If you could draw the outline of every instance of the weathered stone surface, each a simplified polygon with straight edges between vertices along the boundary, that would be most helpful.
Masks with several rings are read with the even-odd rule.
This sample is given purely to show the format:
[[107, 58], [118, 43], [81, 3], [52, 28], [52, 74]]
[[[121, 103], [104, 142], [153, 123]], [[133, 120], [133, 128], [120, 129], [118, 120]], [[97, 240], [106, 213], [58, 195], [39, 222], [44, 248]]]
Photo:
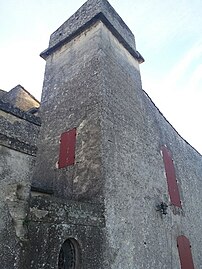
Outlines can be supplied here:
[[[84, 199], [98, 201], [102, 199], [101, 190], [101, 186], [103, 181], [101, 177], [100, 149], [99, 144], [101, 132], [100, 131], [100, 120], [99, 120], [102, 68], [102, 53], [100, 48], [101, 30], [99, 25], [93, 26], [92, 31], [87, 31], [75, 40], [67, 44], [57, 53], [52, 55], [47, 59], [46, 72], [42, 97], [41, 113], [43, 125], [40, 136], [39, 153], [37, 163], [37, 167], [33, 183], [39, 186], [45, 186], [48, 188], [54, 187], [58, 195], [65, 195], [61, 193], [68, 187], [68, 193], [66, 192], [67, 198], [73, 196], [78, 199]], [[77, 137], [75, 166], [59, 172], [56, 166], [59, 155], [59, 141], [61, 133], [69, 130], [77, 126]], [[63, 183], [63, 188], [56, 186], [58, 181]]]
[[[68, 38], [81, 25], [71, 23], [81, 12], [81, 23], [83, 17], [85, 22], [89, 10], [84, 7], [52, 35], [49, 48], [56, 46], [46, 57], [47, 62], [42, 100], [43, 122], [42, 132], [36, 178], [40, 180], [34, 184], [52, 187], [58, 197], [65, 197], [91, 203], [104, 203], [106, 227], [101, 229], [104, 234], [102, 238], [103, 260], [96, 268], [118, 268], [122, 269], [145, 268], [179, 268], [179, 260], [176, 239], [181, 233], [187, 235], [191, 241], [196, 243], [193, 253], [195, 264], [202, 264], [197, 255], [197, 247], [200, 243], [200, 226], [192, 233], [193, 227], [190, 216], [197, 222], [198, 214], [194, 215], [194, 210], [185, 206], [180, 210], [170, 204], [165, 175], [163, 161], [160, 150], [162, 145], [166, 144], [173, 153], [174, 161], [182, 165], [187, 158], [190, 168], [188, 173], [189, 177], [195, 177], [195, 188], [182, 170], [178, 175], [178, 165], [176, 168], [183, 205], [184, 193], [188, 189], [195, 193], [197, 188], [201, 190], [200, 177], [202, 166], [201, 156], [188, 145], [176, 132], [160, 113], [142, 89], [138, 61], [102, 20], [89, 24], [88, 29], [82, 28], [83, 32], [75, 35], [73, 40]], [[63, 131], [77, 127], [76, 161], [75, 165], [60, 171], [55, 167], [58, 156], [58, 141], [60, 135]], [[163, 216], [155, 210], [162, 201], [169, 205], [168, 210], [168, 215]], [[200, 194], [196, 197], [198, 202], [197, 209], [199, 211], [202, 204]], [[63, 43], [62, 39], [65, 34], [67, 38]], [[190, 164], [197, 161], [197, 167]], [[55, 42], [59, 42], [58, 48]], [[162, 253], [160, 259], [158, 253]]]
[[33, 115], [24, 112], [19, 109], [14, 107], [10, 104], [0, 101], [0, 144], [10, 148], [15, 149], [19, 151], [33, 155], [36, 155], [37, 148], [36, 147], [36, 141], [38, 137], [39, 130], [40, 124], [40, 119]]
[[72, 238], [72, 236], [78, 240], [80, 246], [80, 250], [82, 255], [82, 264], [80, 268], [90, 269], [97, 268], [101, 268], [100, 265], [103, 259], [102, 252], [102, 235], [101, 230], [94, 226], [86, 225], [78, 225], [60, 224], [58, 225], [45, 223], [41, 222], [42, 223], [30, 223], [29, 228], [30, 233], [36, 236], [31, 238], [31, 242], [32, 248], [29, 256], [30, 262], [29, 268], [38, 269], [36, 268], [53, 269], [58, 268], [58, 259], [60, 248], [64, 241], [68, 238]]
[[102, 21], [114, 35], [119, 41], [140, 63], [145, 61], [140, 54], [140, 53], [136, 51], [135, 41], [134, 36], [132, 32], [113, 8], [106, 0], [88, 0], [81, 8], [64, 23], [51, 35], [48, 49], [41, 53], [41, 57], [45, 58], [49, 55], [55, 51], [60, 47], [69, 42], [77, 36], [78, 36], [87, 29], [89, 29], [92, 25], [98, 21]]
[[46, 196], [37, 195], [35, 196], [32, 192], [33, 197], [31, 198], [30, 205], [30, 213], [28, 217], [29, 221], [41, 222], [59, 224], [64, 224], [87, 225], [100, 227], [104, 227], [105, 224], [104, 219], [104, 209], [102, 205], [96, 205], [88, 203], [83, 203], [72, 200], [59, 199], [55, 197], [50, 195]]
[[[32, 181], [31, 181], [34, 159], [33, 152], [4, 144], [1, 148], [1, 167], [0, 212], [2, 216], [0, 223], [0, 256], [3, 269], [20, 269], [24, 268], [43, 269], [58, 269], [58, 261], [61, 248], [66, 239], [75, 239], [79, 246], [77, 250], [81, 255], [81, 264], [75, 268], [88, 269], [153, 269], [181, 268], [176, 240], [179, 235], [185, 235], [190, 241], [195, 268], [201, 268], [202, 260], [200, 253], [200, 246], [202, 239], [202, 199], [201, 194], [202, 156], [185, 141], [179, 135], [167, 121], [142, 89], [139, 67], [140, 59], [130, 51], [135, 51], [134, 37], [106, 0], [88, 1], [82, 8], [58, 29], [51, 37], [49, 49], [42, 54], [46, 61], [46, 67], [40, 112], [42, 123], [38, 144], [38, 151]], [[2, 134], [30, 145], [35, 145], [39, 126], [37, 118], [27, 113], [23, 114], [18, 110], [8, 110], [4, 104], [1, 113], [4, 126]], [[182, 208], [171, 205], [161, 150], [162, 145], [166, 145], [172, 154], [181, 200]], [[62, 169], [58, 169], [60, 134], [76, 127], [75, 164]], [[167, 215], [163, 215], [157, 208], [162, 202], [168, 205]], [[28, 136], [33, 129], [32, 137]]]
[[82, 264], [81, 268], [99, 268], [99, 265], [102, 261], [102, 232], [100, 228], [105, 225], [103, 213], [104, 213], [102, 206], [95, 205], [84, 203], [77, 203], [79, 202], [58, 199], [52, 196], [40, 196], [38, 195], [31, 198], [30, 203], [30, 212], [26, 220], [29, 238], [29, 244], [24, 245], [26, 252], [24, 261], [24, 265], [26, 264], [27, 268], [57, 268], [59, 252], [62, 244], [68, 238], [77, 238], [80, 248], [79, 250], [82, 256]]
[[34, 158], [31, 156], [3, 146], [0, 146], [0, 161], [1, 165], [0, 172], [0, 186], [1, 184], [0, 193], [0, 240], [0, 254], [1, 268], [3, 269], [24, 268], [19, 266], [20, 261], [23, 242], [28, 239], [27, 228], [24, 224], [28, 213], [29, 205], [29, 196], [30, 182], [32, 174], [32, 170], [34, 163]]
[[5, 102], [1, 100], [0, 101], [0, 110], [1, 110], [8, 113], [9, 114], [16, 116], [17, 118], [24, 119], [33, 124], [39, 126], [41, 125], [41, 121], [39, 116], [33, 115], [30, 113], [25, 112], [9, 103]]
[[40, 124], [40, 119], [17, 108], [11, 104], [0, 101], [0, 184], [0, 259], [1, 263], [0, 268], [5, 269], [25, 268], [22, 262], [24, 254], [23, 245], [28, 243], [28, 230], [25, 224], [29, 209], [29, 202], [30, 188], [33, 168], [35, 161], [36, 149], [36, 141], [38, 136]]
[[32, 108], [38, 108], [40, 105], [39, 101], [34, 98], [29, 92], [24, 89], [21, 85], [18, 85], [12, 89], [8, 92], [5, 92], [1, 97], [1, 99], [5, 102], [9, 103], [23, 111], [27, 111]]
[[[197, 255], [197, 248], [200, 244], [201, 229], [199, 226], [202, 218], [196, 213], [200, 211], [202, 203], [201, 195], [202, 185], [200, 180], [202, 169], [202, 157], [192, 147], [183, 140], [161, 114], [148, 97], [142, 90], [138, 68], [133, 58], [124, 51], [109, 32], [111, 46], [105, 47], [105, 66], [103, 74], [104, 79], [103, 86], [101, 119], [102, 139], [102, 159], [105, 187], [106, 237], [106, 260], [108, 264], [107, 268], [121, 268], [133, 269], [134, 267], [141, 268], [179, 268], [179, 261], [176, 238], [180, 234], [186, 234], [193, 243], [192, 247], [195, 263], [199, 266], [202, 262]], [[163, 161], [160, 150], [165, 143], [173, 154], [174, 162], [176, 166], [177, 178], [181, 194], [183, 209], [177, 214], [176, 208], [170, 205], [164, 169]], [[164, 218], [156, 211], [156, 207], [162, 200], [169, 205], [168, 214]], [[193, 226], [192, 219], [196, 225], [196, 231], [192, 232]], [[192, 199], [193, 193], [197, 202], [197, 206]], [[103, 39], [103, 43], [107, 44], [107, 39]], [[185, 205], [191, 206], [191, 200], [194, 209]], [[161, 259], [157, 254], [161, 252]]]
[[5, 93], [6, 95], [6, 91], [5, 91], [1, 89], [0, 90], [0, 98], [2, 98]]

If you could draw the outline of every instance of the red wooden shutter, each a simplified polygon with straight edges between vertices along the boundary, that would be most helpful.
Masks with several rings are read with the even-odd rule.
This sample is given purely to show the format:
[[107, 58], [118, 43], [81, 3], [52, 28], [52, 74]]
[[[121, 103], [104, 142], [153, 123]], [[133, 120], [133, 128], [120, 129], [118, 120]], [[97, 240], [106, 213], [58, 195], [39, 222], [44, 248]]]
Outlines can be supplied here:
[[73, 165], [75, 160], [75, 152], [76, 134], [76, 128], [73, 129], [67, 132], [65, 132], [61, 134], [60, 145], [59, 159], [58, 166], [59, 168], [63, 168], [70, 165]]
[[171, 203], [176, 206], [181, 207], [181, 203], [180, 198], [178, 187], [176, 179], [175, 170], [171, 154], [167, 147], [165, 146], [162, 147], [163, 158], [165, 169], [167, 181], [169, 196], [170, 194]]
[[178, 249], [180, 260], [181, 265], [181, 269], [194, 269], [194, 266], [192, 256], [190, 243], [188, 239], [184, 236], [182, 235], [177, 237], [177, 243]]

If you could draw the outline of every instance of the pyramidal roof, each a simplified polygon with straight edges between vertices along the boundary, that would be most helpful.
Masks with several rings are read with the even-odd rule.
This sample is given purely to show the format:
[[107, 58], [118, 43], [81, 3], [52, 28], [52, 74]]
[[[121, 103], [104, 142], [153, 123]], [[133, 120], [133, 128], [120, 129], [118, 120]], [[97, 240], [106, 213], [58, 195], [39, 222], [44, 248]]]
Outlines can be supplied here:
[[135, 39], [133, 34], [131, 31], [122, 19], [117, 13], [107, 0], [89, 0], [80, 8], [66, 21], [51, 35], [49, 44], [49, 48], [42, 52], [41, 55], [44, 59], [51, 54], [60, 47], [65, 44], [69, 42], [78, 35], [85, 30], [98, 21], [102, 21], [106, 26], [125, 48], [130, 52], [133, 57], [137, 59], [139, 63], [145, 62], [140, 53], [136, 51]]

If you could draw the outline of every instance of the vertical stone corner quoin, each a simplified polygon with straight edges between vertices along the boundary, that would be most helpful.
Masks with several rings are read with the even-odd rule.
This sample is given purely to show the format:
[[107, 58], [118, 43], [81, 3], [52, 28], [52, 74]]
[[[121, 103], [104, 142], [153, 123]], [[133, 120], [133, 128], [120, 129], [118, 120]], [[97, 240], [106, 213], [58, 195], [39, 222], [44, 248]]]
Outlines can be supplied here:
[[46, 60], [47, 57], [53, 53], [62, 46], [67, 43], [87, 29], [98, 21], [102, 21], [105, 25], [111, 32], [119, 41], [139, 63], [143, 63], [144, 59], [138, 51], [136, 51], [135, 39], [133, 34], [131, 31], [107, 0], [89, 0], [84, 3], [82, 7], [56, 30], [50, 37], [49, 47], [40, 54], [41, 57]]

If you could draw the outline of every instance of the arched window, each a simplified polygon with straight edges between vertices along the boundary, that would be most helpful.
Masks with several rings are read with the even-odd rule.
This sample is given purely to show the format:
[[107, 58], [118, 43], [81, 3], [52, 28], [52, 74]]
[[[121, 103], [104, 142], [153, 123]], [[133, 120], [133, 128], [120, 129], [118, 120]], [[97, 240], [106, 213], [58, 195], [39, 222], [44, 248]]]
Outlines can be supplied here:
[[59, 254], [58, 263], [58, 269], [79, 269], [80, 259], [80, 255], [79, 246], [78, 242], [74, 239], [70, 238], [71, 239], [68, 239], [63, 243]]

